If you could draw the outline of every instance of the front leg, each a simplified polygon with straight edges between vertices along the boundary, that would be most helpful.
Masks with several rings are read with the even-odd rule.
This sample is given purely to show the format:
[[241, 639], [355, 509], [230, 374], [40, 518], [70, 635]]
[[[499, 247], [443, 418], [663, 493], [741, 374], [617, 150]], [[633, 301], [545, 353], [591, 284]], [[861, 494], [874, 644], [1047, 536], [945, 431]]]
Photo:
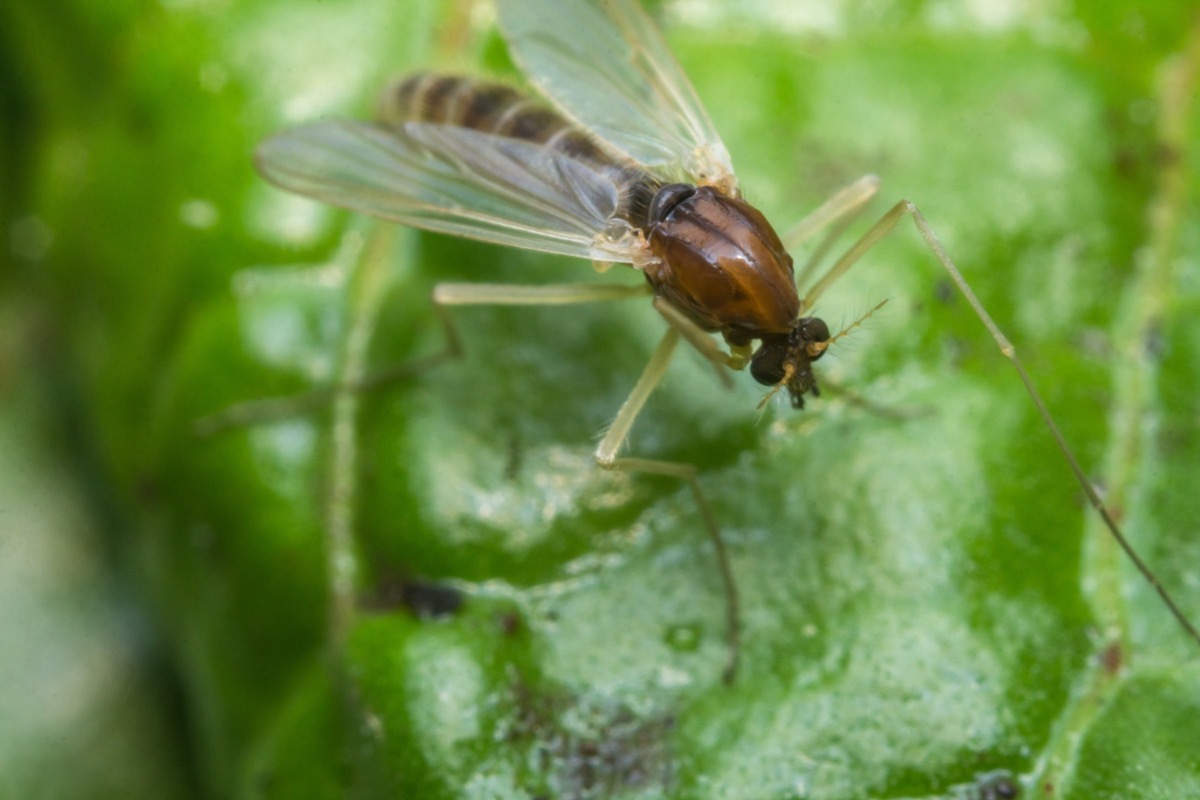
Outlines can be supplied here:
[[695, 499], [714, 547], [726, 599], [727, 657], [722, 679], [728, 684], [735, 679], [740, 656], [740, 617], [738, 593], [727, 551], [714, 516], [696, 477], [698, 468], [691, 464], [661, 460], [618, 456], [632, 426], [649, 396], [662, 378], [682, 333], [673, 326], [667, 330], [628, 397], [619, 410], [594, 453], [595, 461], [604, 469], [639, 472], [674, 477], [686, 481]]
[[752, 349], [748, 346], [734, 347], [728, 352], [724, 351], [718, 342], [706, 331], [701, 328], [681, 311], [664, 299], [656, 296], [652, 302], [654, 307], [673, 329], [681, 335], [704, 357], [713, 364], [719, 381], [728, 389], [733, 389], [733, 382], [725, 368], [742, 371], [749, 362]]

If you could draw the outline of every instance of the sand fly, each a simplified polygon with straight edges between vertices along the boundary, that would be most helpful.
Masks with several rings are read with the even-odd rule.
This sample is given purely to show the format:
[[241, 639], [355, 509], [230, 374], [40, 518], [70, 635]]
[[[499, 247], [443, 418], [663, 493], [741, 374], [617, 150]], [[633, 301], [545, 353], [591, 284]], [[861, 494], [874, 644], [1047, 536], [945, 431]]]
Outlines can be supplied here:
[[800, 294], [789, 247], [818, 231], [839, 229], [875, 196], [880, 182], [871, 175], [846, 186], [793, 228], [787, 245], [761, 212], [743, 200], [727, 149], [658, 30], [634, 0], [497, 0], [498, 22], [512, 56], [537, 93], [482, 79], [441, 74], [416, 74], [385, 91], [375, 121], [324, 121], [280, 133], [259, 146], [256, 165], [266, 178], [284, 189], [403, 225], [504, 245], [590, 260], [598, 270], [623, 264], [643, 278], [630, 284], [568, 284], [530, 287], [490, 284], [439, 284], [432, 297], [437, 306], [571, 304], [646, 294], [666, 325], [661, 341], [594, 452], [600, 467], [673, 476], [689, 483], [715, 547], [727, 599], [729, 654], [725, 677], [733, 678], [739, 651], [737, 590], [716, 523], [690, 464], [620, 455], [626, 437], [682, 338], [722, 372], [745, 370], [768, 389], [764, 401], [778, 393], [799, 409], [820, 391], [814, 366], [850, 327], [837, 333], [812, 312], [826, 289], [904, 218], [911, 218], [925, 242], [1015, 368], [1092, 505], [1194, 640], [1200, 636], [1131, 549], [1062, 437], [1011, 345], [976, 298], [915, 204], [900, 200]]

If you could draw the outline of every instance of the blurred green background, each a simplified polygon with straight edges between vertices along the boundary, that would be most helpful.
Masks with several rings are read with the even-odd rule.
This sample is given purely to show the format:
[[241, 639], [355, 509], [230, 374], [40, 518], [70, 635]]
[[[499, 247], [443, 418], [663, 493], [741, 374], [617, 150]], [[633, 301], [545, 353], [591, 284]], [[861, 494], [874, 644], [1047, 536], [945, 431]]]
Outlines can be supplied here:
[[[688, 491], [673, 481], [600, 473], [589, 454], [662, 330], [644, 302], [585, 309], [463, 310], [468, 358], [385, 387], [207, 436], [196, 422], [245, 401], [296, 395], [436, 352], [442, 340], [426, 301], [436, 280], [630, 281], [628, 274], [382, 227], [269, 189], [251, 169], [253, 145], [268, 133], [328, 114], [364, 116], [387, 78], [419, 66], [512, 74], [487, 4], [461, 0], [122, 0], [0, 6], [0, 222], [4, 223], [0, 334], [0, 797], [999, 797], [1018, 784], [1026, 797], [1175, 798], [1200, 795], [1200, 673], [1196, 650], [1102, 533], [1011, 370], [909, 227], [892, 236], [829, 293], [819, 311], [837, 328], [887, 297], [885, 309], [821, 363], [834, 390], [799, 415], [781, 407], [755, 414], [759, 391], [747, 378], [727, 393], [692, 354], [680, 355], [630, 438], [635, 454], [695, 462], [729, 544], [744, 603], [744, 667], [736, 686], [721, 687], [723, 605], [712, 554]], [[1200, 617], [1199, 314], [1200, 22], [1187, 4], [691, 1], [653, 7], [728, 143], [747, 195], [784, 229], [838, 187], [869, 171], [885, 179], [876, 215], [901, 196], [916, 200], [1028, 363], [1055, 414], [1139, 547], [1193, 618]], [[872, 414], [854, 395], [900, 414]]]

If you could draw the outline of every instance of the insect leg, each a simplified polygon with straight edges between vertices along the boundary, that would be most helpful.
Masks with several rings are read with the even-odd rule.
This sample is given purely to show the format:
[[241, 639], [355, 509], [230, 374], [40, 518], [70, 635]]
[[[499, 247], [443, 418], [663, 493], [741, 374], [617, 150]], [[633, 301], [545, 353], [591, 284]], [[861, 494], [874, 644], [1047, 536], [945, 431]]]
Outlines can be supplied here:
[[627, 399], [622, 405], [594, 453], [595, 460], [604, 469], [633, 471], [674, 477], [686, 481], [700, 510], [706, 528], [714, 547], [726, 598], [727, 658], [722, 678], [728, 685], [736, 675], [740, 653], [740, 615], [738, 594], [727, 552], [713, 513], [696, 478], [697, 469], [694, 465], [678, 462], [630, 457], [617, 457], [634, 422], [652, 391], [660, 381], [682, 334], [677, 327], [671, 326], [665, 333]]
[[517, 285], [470, 283], [443, 283], [435, 286], [433, 293], [434, 309], [445, 332], [447, 343], [443, 351], [366, 375], [358, 380], [320, 387], [298, 395], [241, 402], [198, 420], [193, 425], [194, 434], [201, 437], [212, 436], [231, 429], [251, 426], [306, 413], [326, 406], [342, 391], [360, 392], [373, 390], [435, 367], [449, 360], [461, 357], [464, 349], [461, 336], [446, 306], [461, 305], [552, 305], [621, 299], [649, 294], [651, 290], [648, 284], [618, 285], [595, 284]]
[[[689, 464], [641, 458], [617, 458], [618, 453], [643, 406], [664, 373], [681, 335], [687, 335], [689, 340], [719, 367], [730, 366], [735, 356], [722, 351], [712, 338], [688, 320], [677, 326], [669, 315], [672, 326], [667, 330], [629, 396], [621, 407], [593, 455], [603, 469], [642, 472], [673, 477], [686, 481], [696, 501], [715, 550], [726, 599], [728, 656], [722, 676], [726, 683], [731, 683], [736, 673], [740, 652], [740, 623], [739, 600], [727, 552], [713, 513], [696, 479], [697, 468]], [[543, 286], [520, 286], [500, 284], [446, 283], [435, 287], [433, 295], [435, 307], [442, 309], [455, 305], [555, 305], [617, 299], [646, 294], [652, 291], [649, 285], [566, 284]], [[441, 314], [452, 348], [459, 339], [448, 314]], [[656, 298], [654, 305], [661, 313], [668, 304]], [[695, 339], [688, 333], [692, 329], [696, 335]]]
[[629, 285], [584, 283], [541, 285], [520, 285], [477, 283], [442, 283], [435, 286], [433, 292], [433, 302], [440, 306], [459, 305], [552, 305], [581, 303], [620, 299], [649, 294], [652, 290], [646, 283]]
[[865, 175], [839, 190], [821, 205], [803, 218], [784, 233], [781, 238], [785, 245], [790, 248], [800, 244], [818, 231], [848, 216], [852, 217], [858, 213], [864, 205], [877, 194], [881, 182], [877, 175]]
[[927, 245], [993, 338], [1002, 354], [1010, 361], [1067, 463], [1090, 503], [1099, 515], [1108, 531], [1148, 583], [1152, 586], [1172, 615], [1190, 638], [1200, 645], [1200, 633], [1179, 607], [1174, 599], [1133, 547], [1102, 500], [1065, 439], [1013, 346], [988, 313], [954, 263], [916, 205], [909, 200], [901, 200], [871, 227], [827, 272], [809, 292], [804, 301], [806, 307], [810, 306], [830, 284], [848, 270], [859, 258], [892, 230], [903, 217], [910, 217]]
[[721, 367], [737, 370], [744, 369], [749, 360], [751, 350], [749, 346], [733, 348], [728, 353], [710, 333], [703, 329], [667, 301], [660, 297], [655, 297], [652, 303], [654, 307], [674, 329], [678, 331], [700, 354], [717, 366], [719, 374], [725, 383], [729, 383], [728, 374]]
[[818, 265], [823, 262], [833, 245], [848, 225], [861, 214], [868, 202], [876, 196], [881, 180], [875, 175], [866, 175], [839, 190], [819, 207], [803, 218], [781, 237], [787, 251], [791, 251], [822, 229], [830, 228], [818, 246], [808, 257], [796, 277], [796, 286], [807, 286]]
[[434, 307], [447, 338], [447, 354], [451, 357], [460, 357], [464, 352], [462, 338], [448, 311], [448, 306], [471, 305], [561, 305], [614, 300], [646, 295], [652, 291], [648, 283], [630, 285], [577, 283], [573, 284], [523, 285], [480, 283], [441, 283], [434, 286], [432, 297]]

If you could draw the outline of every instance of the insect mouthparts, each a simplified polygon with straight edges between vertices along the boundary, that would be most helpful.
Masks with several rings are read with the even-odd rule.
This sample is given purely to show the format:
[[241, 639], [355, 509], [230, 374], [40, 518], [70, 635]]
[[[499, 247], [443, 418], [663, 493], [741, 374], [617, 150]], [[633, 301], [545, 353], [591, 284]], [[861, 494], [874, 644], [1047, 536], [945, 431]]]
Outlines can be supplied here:
[[750, 370], [752, 377], [761, 384], [774, 387], [764, 400], [763, 404], [782, 388], [788, 388], [793, 408], [804, 408], [804, 393], [820, 394], [810, 365], [823, 356], [831, 339], [829, 328], [822, 319], [814, 317], [806, 317], [798, 320], [789, 332], [770, 337], [764, 337], [760, 346], [751, 357]]

